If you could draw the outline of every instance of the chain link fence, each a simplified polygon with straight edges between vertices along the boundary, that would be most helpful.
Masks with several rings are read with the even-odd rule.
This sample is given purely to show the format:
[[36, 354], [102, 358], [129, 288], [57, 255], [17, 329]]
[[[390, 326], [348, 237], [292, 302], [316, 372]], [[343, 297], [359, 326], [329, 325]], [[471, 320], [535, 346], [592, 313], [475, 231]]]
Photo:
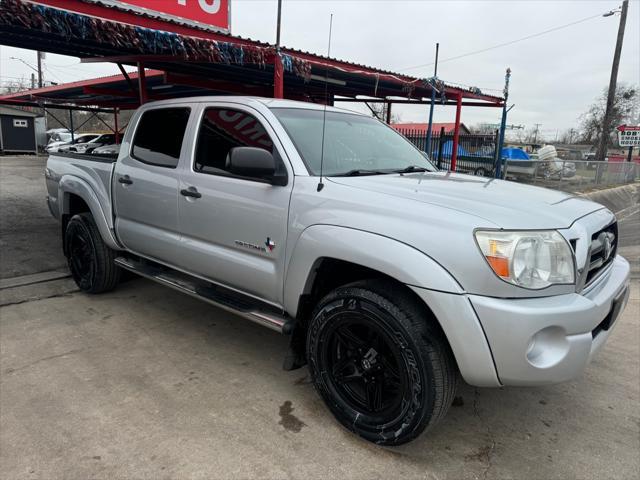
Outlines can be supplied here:
[[[572, 192], [582, 191], [591, 188], [628, 184], [640, 179], [640, 164], [634, 162], [614, 161], [591, 161], [565, 160], [558, 158], [544, 161], [540, 160], [511, 160], [503, 158], [502, 176], [508, 180]], [[459, 141], [456, 172], [472, 174], [477, 176], [494, 177], [497, 160], [497, 132], [490, 134], [460, 134]], [[453, 135], [445, 133], [444, 129], [431, 135], [431, 144], [427, 145], [426, 132], [420, 132], [399, 128], [397, 130], [421, 150], [429, 153], [433, 163], [441, 170], [449, 170], [453, 148]]]
[[557, 159], [548, 161], [533, 160], [529, 161], [506, 161], [504, 165], [504, 175], [506, 179], [570, 192], [581, 191], [594, 187], [603, 187], [627, 184], [634, 182], [640, 178], [640, 166], [636, 163], [624, 162], [572, 161]]

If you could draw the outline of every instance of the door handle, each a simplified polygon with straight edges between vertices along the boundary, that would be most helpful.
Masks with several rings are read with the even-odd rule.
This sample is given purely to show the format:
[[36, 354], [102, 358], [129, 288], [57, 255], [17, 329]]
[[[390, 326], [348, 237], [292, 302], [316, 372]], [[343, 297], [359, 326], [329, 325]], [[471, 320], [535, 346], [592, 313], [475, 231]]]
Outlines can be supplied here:
[[194, 187], [190, 187], [187, 189], [182, 189], [180, 192], [183, 196], [188, 197], [197, 198], [201, 198], [202, 194], [198, 192], [196, 188]]
[[118, 181], [119, 183], [129, 185], [133, 183], [133, 182], [128, 175], [124, 175], [124, 176], [118, 178]]

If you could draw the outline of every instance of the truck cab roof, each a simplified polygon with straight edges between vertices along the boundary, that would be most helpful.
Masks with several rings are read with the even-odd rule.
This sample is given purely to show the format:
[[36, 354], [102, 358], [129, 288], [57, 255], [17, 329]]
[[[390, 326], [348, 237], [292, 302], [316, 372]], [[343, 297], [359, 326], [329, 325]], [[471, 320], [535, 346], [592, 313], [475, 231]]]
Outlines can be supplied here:
[[[234, 103], [251, 106], [265, 106], [268, 108], [292, 108], [314, 110], [323, 110], [325, 106], [321, 104], [284, 99], [278, 99], [265, 97], [253, 96], [222, 95], [224, 96], [199, 96], [178, 98], [165, 100], [153, 101], [144, 104], [141, 109], [152, 108], [156, 106], [180, 104], [180, 105], [201, 103], [224, 102]], [[327, 111], [331, 111], [341, 113], [346, 113], [358, 115], [364, 115], [358, 112], [331, 106], [326, 106]]]

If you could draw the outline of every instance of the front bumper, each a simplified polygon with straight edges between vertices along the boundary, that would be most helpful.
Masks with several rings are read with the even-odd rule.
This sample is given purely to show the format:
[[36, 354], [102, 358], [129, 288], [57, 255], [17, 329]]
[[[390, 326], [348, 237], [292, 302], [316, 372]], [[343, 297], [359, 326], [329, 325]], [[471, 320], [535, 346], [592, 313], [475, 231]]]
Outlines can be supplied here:
[[505, 299], [468, 295], [484, 331], [491, 350], [498, 377], [502, 384], [525, 386], [557, 383], [577, 377], [605, 342], [626, 304], [629, 296], [629, 263], [618, 255], [608, 271], [584, 292], [540, 298], [518, 299]]

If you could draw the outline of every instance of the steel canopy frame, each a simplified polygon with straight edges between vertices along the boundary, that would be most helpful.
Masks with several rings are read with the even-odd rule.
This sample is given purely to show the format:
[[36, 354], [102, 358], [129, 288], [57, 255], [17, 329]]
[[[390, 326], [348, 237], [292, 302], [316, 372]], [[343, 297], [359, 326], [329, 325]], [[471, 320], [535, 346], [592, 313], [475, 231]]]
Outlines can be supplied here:
[[[73, 101], [76, 105], [108, 107], [114, 114], [118, 109], [133, 108], [149, 100], [194, 94], [237, 93], [324, 102], [326, 86], [330, 101], [359, 102], [384, 102], [389, 120], [392, 103], [421, 104], [432, 94], [432, 87], [426, 80], [283, 47], [277, 48], [272, 45], [159, 18], [122, 8], [78, 0], [1, 0], [0, 5], [0, 43], [30, 49], [36, 49], [81, 57], [82, 62], [115, 62], [124, 74], [116, 79], [128, 87], [114, 90], [106, 83], [96, 79], [71, 92], [78, 82], [0, 97], [0, 103], [12, 100], [27, 100], [41, 105], [59, 100]], [[442, 105], [456, 105], [456, 124], [451, 169], [455, 170], [461, 106], [503, 107], [504, 100], [499, 97], [483, 94], [477, 89], [465, 89], [442, 83], [439, 87]], [[195, 49], [162, 53], [148, 41], [156, 36], [169, 36], [185, 48], [192, 45]], [[240, 58], [216, 55], [205, 57], [209, 44], [212, 51], [222, 52], [221, 47], [240, 53]], [[122, 64], [137, 67], [137, 74], [127, 74]], [[87, 39], [78, 37], [72, 28], [81, 24], [82, 35], [88, 35]], [[109, 28], [119, 32], [118, 41], [109, 38]], [[247, 54], [247, 62], [242, 61], [244, 48]], [[161, 96], [154, 89], [163, 89]], [[55, 24], [58, 17], [63, 26]], [[367, 99], [357, 98], [367, 94]], [[127, 43], [128, 38], [136, 41]], [[41, 6], [33, 7], [34, 2]]]

